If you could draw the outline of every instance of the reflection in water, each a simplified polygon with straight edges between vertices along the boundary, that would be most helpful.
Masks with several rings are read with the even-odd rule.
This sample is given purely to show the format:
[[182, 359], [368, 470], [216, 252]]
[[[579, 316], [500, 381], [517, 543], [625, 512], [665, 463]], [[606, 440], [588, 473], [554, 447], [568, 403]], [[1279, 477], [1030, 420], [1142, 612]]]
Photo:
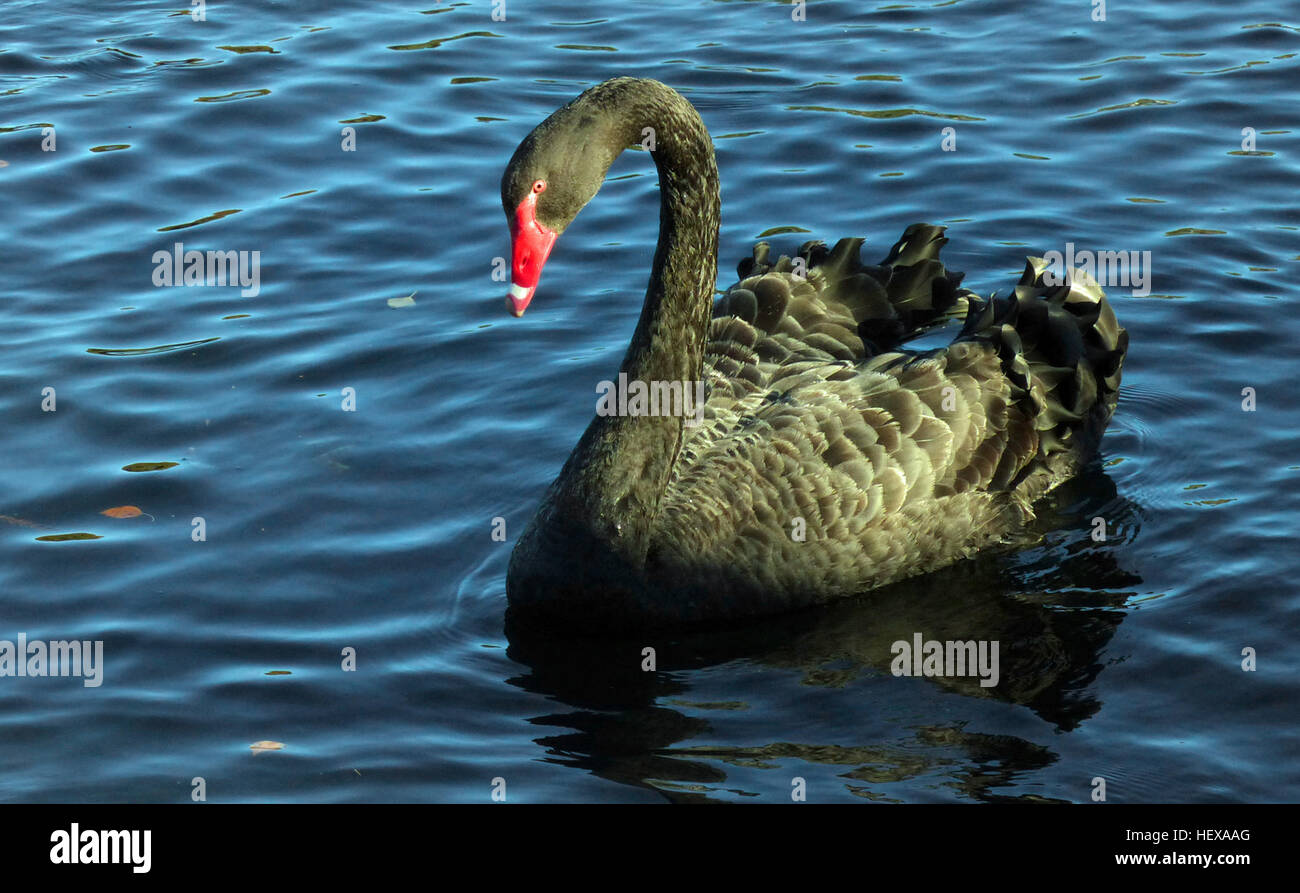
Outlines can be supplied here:
[[[939, 775], [943, 780], [930, 782], [971, 800], [1046, 799], [1038, 795], [998, 793], [1024, 773], [1040, 769], [1058, 759], [1049, 747], [1016, 736], [966, 731], [982, 714], [978, 701], [1023, 707], [1044, 723], [1043, 732], [1071, 732], [1101, 708], [1092, 686], [1104, 664], [1101, 655], [1125, 614], [1125, 602], [1142, 580], [1115, 564], [1114, 546], [1135, 536], [1140, 509], [1117, 495], [1112, 480], [1096, 465], [1039, 505], [1032, 546], [1018, 552], [988, 553], [941, 571], [822, 608], [787, 615], [728, 630], [646, 635], [640, 638], [561, 638], [507, 624], [510, 658], [528, 669], [510, 683], [568, 705], [572, 709], [530, 719], [533, 724], [565, 730], [536, 739], [550, 761], [631, 785], [652, 788], [671, 800], [709, 799], [710, 792], [757, 796], [729, 780], [735, 770], [782, 769], [800, 761], [840, 767], [847, 792], [873, 801], [899, 799], [881, 786]], [[697, 714], [747, 710], [756, 690], [730, 692], [727, 700], [702, 703], [691, 697], [694, 672], [736, 661], [748, 662], [770, 679], [843, 692], [839, 708], [864, 716], [882, 707], [918, 710], [901, 740], [895, 723], [880, 727], [894, 738], [855, 744], [775, 741], [751, 746], [708, 746], [712, 725]], [[927, 714], [909, 685], [924, 684], [891, 676], [892, 644], [920, 633], [927, 639], [999, 642], [1000, 681], [995, 688], [980, 687], [978, 677], [927, 677], [927, 682], [964, 701], [938, 700], [943, 712]], [[1095, 543], [1091, 536], [1094, 517], [1107, 518], [1111, 541]], [[656, 671], [642, 671], [642, 648], [655, 647]]]

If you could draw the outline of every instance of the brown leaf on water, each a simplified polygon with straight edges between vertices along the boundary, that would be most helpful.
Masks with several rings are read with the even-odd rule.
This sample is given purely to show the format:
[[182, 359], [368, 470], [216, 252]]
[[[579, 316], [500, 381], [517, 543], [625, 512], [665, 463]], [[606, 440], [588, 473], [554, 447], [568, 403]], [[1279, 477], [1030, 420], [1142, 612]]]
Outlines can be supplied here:
[[102, 538], [101, 536], [84, 532], [63, 534], [38, 536], [35, 540], [46, 542], [59, 542], [83, 540], [93, 540]]
[[272, 670], [266, 672], [265, 675], [273, 676], [280, 675], [291, 675], [291, 671], [283, 670]]
[[264, 740], [250, 744], [250, 749], [257, 753], [265, 751], [280, 750], [285, 747], [284, 743], [268, 740]]
[[177, 462], [166, 461], [168, 462], [142, 462], [134, 463], [124, 466], [122, 470], [130, 472], [146, 472], [163, 470], [178, 466]]
[[100, 513], [109, 517], [122, 519], [138, 517], [143, 514], [142, 510], [135, 506], [128, 505], [126, 506], [120, 506], [104, 510]]

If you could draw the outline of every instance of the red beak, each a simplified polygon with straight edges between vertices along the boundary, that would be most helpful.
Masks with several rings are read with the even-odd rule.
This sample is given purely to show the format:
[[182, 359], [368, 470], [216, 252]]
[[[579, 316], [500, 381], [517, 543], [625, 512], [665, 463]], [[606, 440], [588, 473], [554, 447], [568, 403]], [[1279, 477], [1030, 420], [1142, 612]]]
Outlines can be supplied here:
[[512, 242], [512, 283], [506, 306], [515, 317], [521, 317], [534, 295], [543, 267], [559, 234], [540, 224], [536, 218], [536, 193], [530, 193], [517, 207], [511, 228]]

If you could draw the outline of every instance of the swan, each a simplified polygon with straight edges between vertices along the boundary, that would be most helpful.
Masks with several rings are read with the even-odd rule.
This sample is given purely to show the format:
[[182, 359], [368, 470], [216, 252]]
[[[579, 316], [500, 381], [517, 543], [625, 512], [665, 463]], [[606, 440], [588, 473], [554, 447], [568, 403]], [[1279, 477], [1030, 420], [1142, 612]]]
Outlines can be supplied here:
[[[1032, 504], [1089, 462], [1115, 407], [1127, 339], [1099, 286], [1082, 272], [1054, 273], [1042, 258], [1031, 258], [1011, 296], [980, 299], [940, 262], [944, 228], [913, 223], [877, 266], [860, 262], [861, 238], [807, 242], [792, 256], [773, 257], [764, 242], [737, 266], [740, 281], [714, 301], [720, 207], [719, 178], [711, 139], [698, 112], [684, 96], [656, 80], [616, 77], [592, 87], [546, 118], [520, 142], [501, 179], [501, 196], [512, 239], [509, 311], [518, 318], [528, 309], [555, 241], [596, 193], [616, 156], [650, 135], [659, 178], [660, 229], [643, 308], [617, 376], [633, 397], [593, 419], [513, 548], [507, 575], [508, 619], [596, 631], [734, 622], [830, 601], [936, 569], [1011, 538], [1033, 518]], [[906, 340], [964, 312], [964, 325], [949, 346], [922, 352], [902, 347]], [[701, 381], [706, 403], [694, 418], [666, 395], [672, 382], [688, 390]], [[664, 396], [657, 409], [643, 398], [657, 387]]]

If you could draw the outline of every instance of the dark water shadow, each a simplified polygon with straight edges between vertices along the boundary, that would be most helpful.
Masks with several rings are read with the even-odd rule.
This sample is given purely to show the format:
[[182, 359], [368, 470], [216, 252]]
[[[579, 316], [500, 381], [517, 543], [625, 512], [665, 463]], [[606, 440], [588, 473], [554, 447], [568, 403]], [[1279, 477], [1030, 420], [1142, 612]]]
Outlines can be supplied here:
[[[1140, 529], [1141, 508], [1117, 495], [1113, 481], [1096, 464], [1040, 504], [1029, 547], [981, 555], [935, 573], [826, 606], [728, 629], [623, 637], [571, 637], [519, 628], [507, 620], [508, 656], [525, 670], [507, 682], [568, 707], [529, 720], [557, 731], [535, 739], [551, 761], [634, 786], [653, 788], [671, 801], [709, 799], [708, 790], [727, 787], [728, 767], [771, 768], [790, 758], [836, 767], [851, 792], [867, 799], [890, 799], [873, 787], [941, 771], [960, 796], [981, 800], [1008, 799], [994, 790], [1058, 759], [1048, 747], [1015, 736], [966, 732], [948, 711], [929, 722], [907, 724], [908, 747], [895, 737], [856, 745], [776, 742], [756, 747], [682, 746], [691, 739], [710, 737], [710, 722], [672, 707], [673, 703], [726, 710], [727, 704], [697, 705], [690, 701], [693, 672], [736, 661], [787, 674], [798, 684], [828, 688], [890, 683], [893, 644], [922, 633], [925, 639], [999, 642], [1000, 679], [996, 687], [982, 687], [977, 677], [925, 677], [930, 684], [967, 699], [1019, 705], [1039, 718], [1048, 732], [1069, 733], [1100, 710], [1093, 686], [1105, 663], [1100, 655], [1127, 613], [1123, 605], [1142, 581], [1114, 560]], [[1090, 536], [1096, 516], [1105, 518], [1122, 536], [1100, 544]], [[646, 647], [654, 648], [655, 670], [644, 669]], [[862, 710], [873, 709], [857, 690], [852, 701]], [[753, 693], [737, 691], [738, 704]]]

